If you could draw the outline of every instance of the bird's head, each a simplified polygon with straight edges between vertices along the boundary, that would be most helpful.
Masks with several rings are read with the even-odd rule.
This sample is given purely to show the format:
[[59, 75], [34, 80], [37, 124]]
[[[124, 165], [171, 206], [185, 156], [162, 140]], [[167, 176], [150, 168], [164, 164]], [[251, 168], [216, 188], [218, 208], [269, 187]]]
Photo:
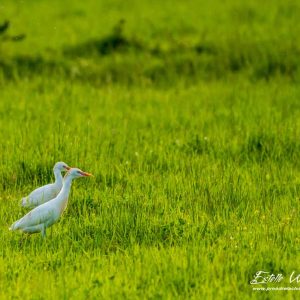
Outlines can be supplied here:
[[67, 176], [72, 178], [73, 179], [81, 177], [86, 177], [93, 176], [92, 174], [85, 172], [77, 168], [70, 168], [70, 169], [66, 175]]
[[59, 170], [60, 172], [63, 171], [67, 171], [71, 169], [71, 167], [69, 167], [66, 163], [62, 162], [57, 162], [54, 167], [54, 170]]

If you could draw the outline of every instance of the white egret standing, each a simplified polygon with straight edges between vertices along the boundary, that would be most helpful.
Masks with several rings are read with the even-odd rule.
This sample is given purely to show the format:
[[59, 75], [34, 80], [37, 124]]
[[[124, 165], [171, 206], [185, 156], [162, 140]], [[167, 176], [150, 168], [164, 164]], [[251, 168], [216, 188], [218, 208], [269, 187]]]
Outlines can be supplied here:
[[76, 178], [88, 176], [93, 176], [90, 173], [84, 172], [77, 168], [71, 168], [65, 176], [63, 182], [63, 186], [57, 197], [35, 208], [28, 213], [23, 217], [11, 225], [10, 230], [19, 230], [26, 233], [35, 233], [40, 232], [44, 238], [46, 234], [46, 229], [51, 226], [58, 221], [67, 206], [69, 193], [71, 188], [72, 180]]
[[55, 182], [38, 188], [31, 192], [28, 196], [21, 199], [21, 206], [29, 208], [32, 208], [40, 205], [56, 197], [60, 191], [62, 187], [63, 183], [63, 178], [61, 174], [62, 171], [68, 171], [70, 168], [66, 163], [62, 162], [57, 162], [54, 166], [53, 170], [55, 178]]

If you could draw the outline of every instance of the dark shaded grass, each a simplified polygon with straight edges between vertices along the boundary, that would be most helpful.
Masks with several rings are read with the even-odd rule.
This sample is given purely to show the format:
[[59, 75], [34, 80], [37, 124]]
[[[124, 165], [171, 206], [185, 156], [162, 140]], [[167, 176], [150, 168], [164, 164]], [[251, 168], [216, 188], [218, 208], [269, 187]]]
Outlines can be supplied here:
[[35, 76], [42, 74], [50, 76], [61, 76], [79, 81], [88, 82], [95, 85], [100, 85], [110, 83], [122, 83], [131, 85], [137, 83], [153, 83], [159, 85], [172, 85], [179, 80], [184, 80], [191, 83], [201, 80], [225, 79], [238, 74], [246, 75], [250, 80], [269, 80], [275, 77], [282, 76], [294, 81], [299, 79], [299, 48], [296, 43], [276, 40], [261, 40], [256, 42], [246, 41], [238, 36], [221, 43], [202, 41], [194, 44], [188, 45], [172, 41], [166, 41], [170, 44], [167, 50], [158, 45], [154, 47], [149, 45], [144, 42], [132, 37], [128, 38], [123, 34], [122, 30], [117, 28], [108, 36], [98, 40], [92, 40], [63, 50], [61, 54], [57, 53], [55, 57], [51, 56], [46, 59], [42, 56], [37, 57], [29, 56], [20, 56], [5, 60], [5, 55], [0, 61], [0, 69], [4, 78], [14, 81], [18, 78]]

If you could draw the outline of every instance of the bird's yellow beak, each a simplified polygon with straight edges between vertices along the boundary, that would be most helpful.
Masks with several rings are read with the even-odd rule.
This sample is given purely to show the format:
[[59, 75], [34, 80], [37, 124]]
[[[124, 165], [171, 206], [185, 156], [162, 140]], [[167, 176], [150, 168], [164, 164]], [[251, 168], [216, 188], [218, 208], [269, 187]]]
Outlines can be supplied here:
[[70, 170], [72, 168], [68, 166], [64, 166], [64, 167], [66, 170]]
[[79, 172], [81, 175], [86, 176], [93, 176], [93, 177], [95, 176], [90, 173], [86, 172], [81, 171], [83, 172]]

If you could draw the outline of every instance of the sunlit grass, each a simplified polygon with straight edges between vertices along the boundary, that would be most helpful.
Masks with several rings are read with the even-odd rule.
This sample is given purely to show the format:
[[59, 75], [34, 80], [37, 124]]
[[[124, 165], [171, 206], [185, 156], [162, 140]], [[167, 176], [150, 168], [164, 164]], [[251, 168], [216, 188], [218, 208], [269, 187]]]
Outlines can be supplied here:
[[[299, 133], [298, 88], [282, 82], [279, 90], [277, 84], [251, 84], [244, 82], [229, 85], [218, 82], [196, 86], [178, 91], [174, 89], [161, 90], [148, 88], [111, 86], [99, 90], [87, 85], [70, 85], [63, 81], [53, 90], [54, 80], [45, 80], [42, 90], [40, 80], [18, 83], [18, 91], [11, 82], [1, 92], [1, 140], [6, 142], [1, 143], [1, 254], [2, 294], [11, 296], [76, 297], [82, 298], [99, 294], [105, 297], [195, 297], [220, 297], [227, 295], [250, 294], [249, 280], [257, 269], [265, 269], [289, 271], [298, 267], [296, 260], [299, 247], [299, 172], [298, 167], [299, 143], [296, 138]], [[20, 234], [8, 231], [8, 226], [25, 213], [18, 205], [19, 199], [34, 188], [52, 179], [52, 165], [60, 159], [94, 174], [95, 179], [80, 179], [73, 183], [68, 210], [61, 221], [49, 230], [47, 239], [43, 242], [38, 234], [23, 241]], [[36, 285], [45, 287], [31, 292]], [[285, 99], [289, 99], [288, 108]]]

